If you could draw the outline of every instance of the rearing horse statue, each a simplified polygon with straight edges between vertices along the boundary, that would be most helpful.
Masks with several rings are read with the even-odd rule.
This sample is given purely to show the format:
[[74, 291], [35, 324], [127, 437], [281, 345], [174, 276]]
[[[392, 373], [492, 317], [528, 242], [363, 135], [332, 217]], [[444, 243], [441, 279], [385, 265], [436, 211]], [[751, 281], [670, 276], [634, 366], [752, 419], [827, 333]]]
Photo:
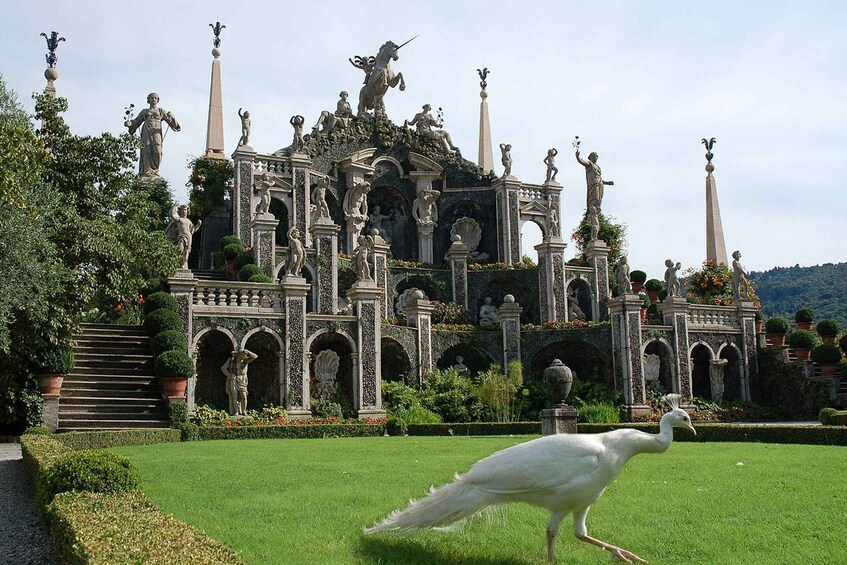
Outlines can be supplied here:
[[391, 41], [384, 43], [381, 47], [376, 57], [355, 57], [355, 61], [348, 59], [354, 67], [361, 69], [366, 73], [364, 84], [360, 90], [357, 114], [357, 118], [365, 115], [368, 110], [373, 109], [375, 116], [382, 117], [386, 116], [383, 98], [389, 87], [398, 87], [401, 91], [405, 90], [405, 84], [402, 72], [395, 75], [390, 66], [390, 61], [399, 59], [398, 53], [399, 49], [414, 39], [413, 38], [399, 46]]

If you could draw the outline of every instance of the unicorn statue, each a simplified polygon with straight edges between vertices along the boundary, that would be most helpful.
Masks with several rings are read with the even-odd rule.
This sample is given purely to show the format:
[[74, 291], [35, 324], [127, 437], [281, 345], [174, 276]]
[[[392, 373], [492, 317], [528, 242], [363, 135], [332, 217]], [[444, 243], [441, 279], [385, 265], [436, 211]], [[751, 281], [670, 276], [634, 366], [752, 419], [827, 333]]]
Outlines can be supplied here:
[[383, 98], [389, 87], [393, 88], [399, 86], [399, 90], [405, 90], [405, 83], [402, 73], [395, 74], [390, 66], [390, 61], [399, 59], [398, 50], [413, 40], [413, 38], [399, 46], [391, 41], [384, 43], [380, 48], [376, 57], [365, 57], [357, 56], [353, 59], [348, 59], [353, 66], [365, 72], [364, 84], [360, 90], [357, 117], [361, 117], [372, 109], [376, 117], [386, 117]]

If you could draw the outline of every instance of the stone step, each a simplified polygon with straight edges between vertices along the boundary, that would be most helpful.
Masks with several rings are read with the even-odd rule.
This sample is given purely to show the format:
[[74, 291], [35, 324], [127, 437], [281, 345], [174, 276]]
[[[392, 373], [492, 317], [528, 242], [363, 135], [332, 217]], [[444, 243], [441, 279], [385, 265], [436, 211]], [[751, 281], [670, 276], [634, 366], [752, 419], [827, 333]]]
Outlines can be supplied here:
[[160, 386], [147, 385], [131, 388], [127, 386], [122, 386], [118, 388], [109, 389], [102, 386], [92, 386], [81, 382], [70, 387], [62, 386], [60, 406], [66, 402], [75, 402], [92, 397], [99, 398], [120, 398], [135, 399], [149, 401], [161, 401], [162, 397], [162, 392]]
[[65, 376], [63, 383], [63, 390], [67, 385], [73, 387], [79, 385], [108, 388], [113, 388], [122, 386], [131, 388], [133, 387], [158, 385], [159, 381], [158, 377], [145, 373], [132, 374], [100, 373], [93, 373], [89, 374], [79, 373]]
[[107, 410], [92, 409], [88, 408], [68, 407], [62, 412], [62, 421], [87, 419], [85, 420], [113, 420], [124, 418], [135, 420], [161, 420], [166, 418], [165, 411], [160, 409], [136, 410], [130, 410], [123, 408], [114, 408]]
[[117, 335], [124, 336], [147, 336], [142, 325], [120, 325], [98, 324], [81, 324], [81, 337], [90, 336], [113, 336]]
[[77, 365], [74, 369], [71, 375], [89, 377], [93, 375], [134, 376], [150, 376], [153, 372], [154, 366], [152, 360], [144, 363], [98, 363], [96, 366], [92, 364]]
[[194, 277], [200, 280], [226, 280], [226, 273], [221, 270], [211, 270], [207, 269], [203, 270], [199, 269], [193, 269], [192, 273]]
[[74, 349], [75, 355], [92, 353], [95, 354], [100, 353], [110, 355], [125, 353], [128, 354], [142, 354], [151, 355], [150, 343], [149, 339], [144, 338], [143, 342], [139, 337], [139, 341], [130, 341], [126, 339], [117, 340], [113, 339], [77, 341], [74, 345]]
[[60, 419], [59, 426], [59, 432], [72, 431], [85, 431], [105, 429], [169, 428], [168, 421], [164, 419], [153, 420], [129, 419], [124, 418], [108, 420], [94, 420], [82, 418], [84, 419]]

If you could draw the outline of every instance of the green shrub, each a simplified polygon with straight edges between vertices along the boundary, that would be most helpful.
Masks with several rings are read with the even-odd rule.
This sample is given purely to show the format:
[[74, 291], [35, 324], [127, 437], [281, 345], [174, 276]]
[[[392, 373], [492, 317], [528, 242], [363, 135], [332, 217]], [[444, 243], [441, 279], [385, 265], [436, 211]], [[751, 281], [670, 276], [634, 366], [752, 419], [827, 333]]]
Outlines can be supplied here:
[[222, 250], [223, 256], [226, 261], [233, 261], [244, 253], [244, 246], [240, 243], [231, 243], [226, 245]]
[[53, 435], [54, 438], [68, 448], [77, 450], [88, 449], [103, 449], [112, 447], [132, 445], [146, 445], [176, 442], [180, 441], [178, 430], [168, 429], [127, 429], [125, 430], [104, 430], [85, 432], [70, 432]]
[[839, 331], [839, 326], [837, 321], [833, 319], [827, 319], [817, 322], [816, 327], [817, 333], [821, 336], [833, 337], [837, 335]]
[[802, 323], [811, 323], [814, 319], [814, 315], [813, 311], [809, 308], [800, 308], [795, 314], [795, 322]]
[[182, 422], [176, 426], [180, 433], [180, 437], [181, 441], [185, 442], [190, 441], [199, 441], [199, 426], [192, 422]]
[[248, 282], [253, 283], [263, 283], [265, 284], [274, 282], [272, 278], [262, 273], [258, 273], [253, 275], [249, 277]]
[[167, 291], [168, 287], [167, 282], [162, 278], [158, 277], [154, 277], [146, 280], [142, 289], [142, 295], [146, 297], [158, 292], [163, 291]]
[[817, 339], [816, 335], [813, 332], [805, 330], [796, 330], [789, 335], [789, 346], [796, 348], [802, 348], [811, 349], [815, 346]]
[[460, 376], [455, 369], [451, 368], [446, 370], [435, 370], [424, 381], [421, 402], [425, 408], [440, 415], [443, 421], [450, 422], [467, 422], [479, 420], [484, 411], [484, 407], [479, 399], [477, 389], [469, 378]]
[[343, 419], [343, 413], [340, 404], [329, 400], [317, 399], [312, 401], [311, 408], [314, 418], [327, 419], [333, 417]]
[[69, 453], [58, 458], [39, 476], [36, 486], [36, 503], [42, 508], [49, 504], [57, 494], [72, 491], [106, 492], [111, 493], [132, 491], [141, 488], [137, 471], [126, 457], [103, 450], [86, 450]]
[[256, 420], [271, 421], [289, 420], [286, 410], [284, 408], [277, 406], [265, 406], [258, 410], [248, 410], [246, 414]]
[[161, 378], [178, 377], [191, 378], [195, 373], [195, 365], [193, 359], [188, 355], [186, 351], [178, 350], [171, 350], [163, 353], [156, 358], [155, 365], [156, 374]]
[[664, 301], [667, 297], [667, 290], [663, 288], [664, 289], [660, 290], [658, 298], [659, 298], [659, 301]]
[[638, 296], [641, 299], [643, 308], [647, 308], [651, 305], [651, 301], [648, 294], [644, 293], [639, 293]]
[[822, 344], [812, 348], [811, 357], [814, 362], [819, 364], [826, 365], [836, 364], [840, 362], [842, 358], [841, 350], [837, 346], [826, 344]]
[[239, 246], [239, 254], [244, 247], [242, 241], [237, 237], [233, 235], [228, 235], [223, 237], [219, 240], [218, 247], [218, 251], [223, 251], [227, 247], [231, 245], [235, 244]]
[[831, 425], [832, 421], [832, 417], [836, 415], [838, 411], [834, 408], [830, 407], [825, 407], [820, 410], [818, 418], [821, 424], [826, 425]]
[[757, 321], [763, 321], [764, 319], [764, 317], [761, 311], [762, 310], [756, 310], [754, 314], [754, 319]]
[[244, 252], [233, 260], [233, 268], [236, 270], [240, 270], [249, 264], [254, 264], [253, 254], [249, 252]]
[[183, 351], [187, 351], [188, 345], [186, 336], [182, 331], [168, 330], [155, 335], [151, 340], [151, 349], [154, 354], [158, 356], [167, 351], [176, 350]]
[[632, 270], [630, 273], [630, 281], [637, 283], [643, 283], [647, 280], [647, 276], [645, 272], [640, 270]]
[[229, 421], [230, 417], [229, 413], [223, 410], [218, 410], [206, 405], [195, 406], [194, 418], [199, 424], [201, 427], [206, 426], [222, 426]]
[[660, 291], [664, 288], [664, 284], [657, 279], [648, 279], [645, 284], [645, 289], [648, 291], [654, 291], [652, 292]]
[[53, 432], [48, 428], [44, 426], [32, 426], [34, 427], [29, 427], [25, 429], [22, 435], [53, 435]]
[[474, 422], [472, 423], [445, 423], [423, 424], [409, 424], [408, 429], [408, 436], [464, 436], [477, 435], [481, 436], [488, 435], [518, 435], [539, 434], [541, 430], [541, 422], [512, 422], [508, 423], [490, 422]]
[[71, 372], [75, 365], [74, 350], [69, 346], [54, 346], [40, 350], [37, 361], [40, 373], [45, 374], [66, 374]]
[[156, 310], [163, 309], [169, 310], [174, 312], [178, 312], [178, 304], [175, 298], [170, 293], [164, 292], [157, 292], [147, 297], [143, 306], [143, 311], [145, 316]]
[[21, 437], [20, 441], [22, 452], [22, 457], [25, 471], [33, 483], [36, 483], [38, 478], [51, 463], [60, 457], [72, 451], [71, 448], [67, 447], [64, 443], [56, 439], [60, 434], [50, 436], [34, 434], [29, 434]]
[[262, 274], [261, 268], [255, 264], [251, 263], [245, 265], [241, 268], [239, 272], [238, 277], [240, 281], [247, 281], [253, 276], [258, 274]]
[[173, 311], [165, 309], [160, 309], [154, 311], [147, 315], [144, 321], [144, 329], [149, 336], [155, 336], [165, 331], [171, 330], [176, 331], [183, 331], [183, 323], [179, 315]]
[[618, 408], [612, 404], [604, 403], [591, 403], [582, 406], [579, 410], [578, 422], [591, 423], [620, 423], [620, 413]]
[[789, 323], [784, 317], [770, 317], [765, 323], [765, 329], [766, 333], [775, 334], [787, 334], [789, 327]]
[[198, 439], [203, 440], [242, 439], [295, 439], [341, 437], [376, 437], [384, 435], [386, 429], [385, 425], [369, 424], [327, 424], [323, 425], [291, 425], [235, 426], [229, 427], [201, 426], [198, 431]]
[[407, 435], [408, 427], [404, 420], [397, 418], [393, 416], [389, 416], [387, 420], [386, 427], [386, 432], [391, 436], [395, 436], [395, 437]]

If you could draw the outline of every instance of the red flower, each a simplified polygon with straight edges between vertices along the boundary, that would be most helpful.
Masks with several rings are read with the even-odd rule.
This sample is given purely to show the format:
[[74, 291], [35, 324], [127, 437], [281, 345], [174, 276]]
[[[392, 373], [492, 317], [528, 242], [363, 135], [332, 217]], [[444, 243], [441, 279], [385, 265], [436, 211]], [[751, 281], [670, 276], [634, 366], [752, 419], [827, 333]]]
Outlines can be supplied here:
[[120, 303], [119, 303], [113, 308], [113, 312], [117, 313], [121, 311], [123, 309], [123, 305]]

